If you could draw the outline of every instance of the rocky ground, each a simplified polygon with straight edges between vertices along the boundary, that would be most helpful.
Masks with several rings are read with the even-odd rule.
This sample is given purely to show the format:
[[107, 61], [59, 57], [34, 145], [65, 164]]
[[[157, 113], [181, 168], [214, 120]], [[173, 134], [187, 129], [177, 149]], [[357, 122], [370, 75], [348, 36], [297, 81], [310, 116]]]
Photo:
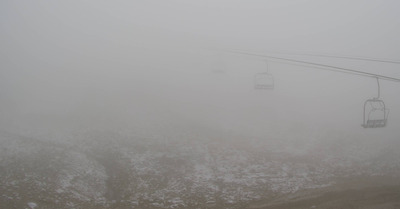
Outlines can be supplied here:
[[0, 155], [0, 205], [6, 208], [399, 208], [400, 198], [400, 155], [397, 151], [400, 144], [383, 145], [377, 141], [367, 141], [355, 138], [350, 141], [348, 136], [330, 136], [330, 140], [300, 139], [245, 139], [238, 137], [229, 138], [209, 135], [205, 137], [183, 134], [166, 137], [145, 137], [129, 133], [120, 133], [108, 131], [90, 131], [58, 136], [34, 136], [26, 134], [2, 131], [0, 135], [1, 150]]

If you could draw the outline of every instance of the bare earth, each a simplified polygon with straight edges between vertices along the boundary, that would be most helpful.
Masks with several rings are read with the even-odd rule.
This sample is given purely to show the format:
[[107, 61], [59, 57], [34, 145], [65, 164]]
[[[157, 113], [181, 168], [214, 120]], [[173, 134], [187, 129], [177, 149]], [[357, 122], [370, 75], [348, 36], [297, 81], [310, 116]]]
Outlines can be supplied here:
[[399, 180], [385, 177], [369, 177], [367, 178], [363, 178], [342, 180], [342, 182], [333, 188], [327, 188], [319, 190], [305, 191], [290, 195], [285, 195], [281, 197], [269, 200], [260, 201], [256, 203], [252, 203], [246, 208], [257, 209], [303, 209], [307, 208], [338, 209], [400, 209], [400, 185]]

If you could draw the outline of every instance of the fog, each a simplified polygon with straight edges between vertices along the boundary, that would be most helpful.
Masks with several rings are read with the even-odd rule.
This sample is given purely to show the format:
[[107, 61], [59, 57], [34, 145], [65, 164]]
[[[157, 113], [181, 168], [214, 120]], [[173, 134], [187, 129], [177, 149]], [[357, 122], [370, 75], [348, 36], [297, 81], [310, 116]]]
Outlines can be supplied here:
[[[373, 58], [385, 60], [400, 60], [400, 20], [397, 9], [400, 3], [394, 0], [378, 1], [369, 0], [335, 1], [302, 0], [296, 1], [248, 1], [230, 0], [182, 1], [44, 1], [1, 1], [0, 6], [0, 90], [1, 174], [4, 194], [0, 202], [10, 207], [67, 208], [269, 208], [263, 201], [290, 202], [290, 194], [303, 197], [303, 190], [322, 187], [325, 191], [350, 189], [339, 185], [354, 178], [383, 177], [375, 181], [385, 186], [399, 185], [397, 181], [382, 181], [398, 177], [400, 170], [398, 158], [400, 117], [400, 83], [380, 79], [380, 97], [390, 110], [387, 127], [362, 129], [364, 101], [377, 96], [377, 86], [375, 78], [328, 71], [314, 66], [237, 53], [235, 50], [317, 63], [399, 78], [399, 64], [324, 57], [305, 56], [304, 54], [315, 54]], [[274, 90], [254, 90], [254, 76], [267, 70], [274, 78]], [[159, 156], [174, 159], [175, 164], [138, 164], [139, 158], [148, 163]], [[186, 196], [179, 192], [171, 193], [174, 188], [181, 187], [181, 182], [189, 182], [192, 196]], [[166, 178], [167, 186], [140, 186], [141, 178], [151, 185], [154, 178]], [[185, 159], [185, 173], [177, 179], [167, 175], [174, 170], [181, 170], [178, 162]], [[28, 193], [20, 191], [28, 184], [17, 175], [31, 176], [32, 185]], [[54, 159], [55, 167], [64, 171], [48, 174], [53, 168], [45, 167], [49, 159]], [[128, 159], [123, 171], [109, 164], [123, 163], [115, 159]], [[121, 180], [129, 185], [120, 190], [115, 189]], [[237, 176], [235, 171], [242, 173], [249, 168], [247, 176]], [[112, 179], [124, 177], [124, 172], [133, 174], [123, 180]], [[48, 195], [55, 191], [66, 198]], [[74, 164], [73, 155], [83, 156]], [[71, 166], [59, 167], [58, 161]], [[58, 151], [66, 154], [58, 160]], [[312, 169], [307, 174], [302, 168]], [[279, 193], [283, 199], [275, 199]]]

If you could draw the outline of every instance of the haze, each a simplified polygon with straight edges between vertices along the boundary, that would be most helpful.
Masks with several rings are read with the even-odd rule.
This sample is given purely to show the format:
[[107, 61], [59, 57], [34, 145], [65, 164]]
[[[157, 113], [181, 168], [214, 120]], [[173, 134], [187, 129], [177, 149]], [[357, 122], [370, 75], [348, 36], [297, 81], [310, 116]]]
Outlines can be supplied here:
[[[284, 204], [298, 200], [292, 197], [313, 198], [312, 193], [371, 188], [378, 197], [376, 187], [399, 194], [400, 155], [396, 153], [400, 146], [400, 83], [380, 79], [381, 97], [390, 110], [387, 127], [366, 130], [362, 126], [364, 101], [377, 96], [377, 86], [374, 78], [331, 72], [318, 68], [232, 52], [238, 50], [318, 63], [400, 78], [399, 64], [307, 56], [301, 54], [323, 54], [399, 61], [400, 47], [400, 2], [394, 0], [376, 1], [370, 0], [334, 1], [300, 0], [242, 1], [238, 0], [172, 1], [1, 1], [0, 6], [0, 146], [1, 204], [9, 207], [54, 208], [287, 208]], [[254, 90], [254, 76], [266, 70], [270, 72], [276, 82], [273, 90]], [[352, 187], [342, 185], [355, 179], [363, 179], [372, 184], [356, 183]], [[400, 203], [395, 199], [383, 203], [394, 207]], [[361, 206], [371, 205], [378, 209], [383, 205], [379, 201]]]

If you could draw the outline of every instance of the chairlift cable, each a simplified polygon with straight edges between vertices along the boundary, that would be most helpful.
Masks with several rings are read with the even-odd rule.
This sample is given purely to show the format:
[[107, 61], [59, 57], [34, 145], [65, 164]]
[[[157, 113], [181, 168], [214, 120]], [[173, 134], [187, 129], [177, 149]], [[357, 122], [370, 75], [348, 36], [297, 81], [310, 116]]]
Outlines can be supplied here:
[[347, 56], [343, 55], [335, 55], [325, 54], [307, 53], [303, 53], [285, 52], [270, 52], [265, 54], [272, 54], [291, 55], [304, 56], [319, 57], [336, 58], [340, 59], [357, 60], [373, 62], [387, 63], [394, 64], [400, 64], [400, 61], [396, 60], [383, 59], [368, 57]]
[[330, 71], [343, 73], [356, 75], [368, 77], [377, 78], [384, 80], [396, 82], [400, 82], [400, 79], [388, 76], [384, 76], [384, 75], [370, 73], [357, 70], [356, 70], [329, 65], [317, 63], [305, 61], [293, 59], [279, 57], [266, 55], [262, 55], [253, 53], [245, 52], [231, 51], [232, 53], [241, 54], [252, 56], [256, 56], [261, 57], [278, 60], [281, 60], [294, 63], [299, 63], [313, 66], [318, 68], [321, 69]]

